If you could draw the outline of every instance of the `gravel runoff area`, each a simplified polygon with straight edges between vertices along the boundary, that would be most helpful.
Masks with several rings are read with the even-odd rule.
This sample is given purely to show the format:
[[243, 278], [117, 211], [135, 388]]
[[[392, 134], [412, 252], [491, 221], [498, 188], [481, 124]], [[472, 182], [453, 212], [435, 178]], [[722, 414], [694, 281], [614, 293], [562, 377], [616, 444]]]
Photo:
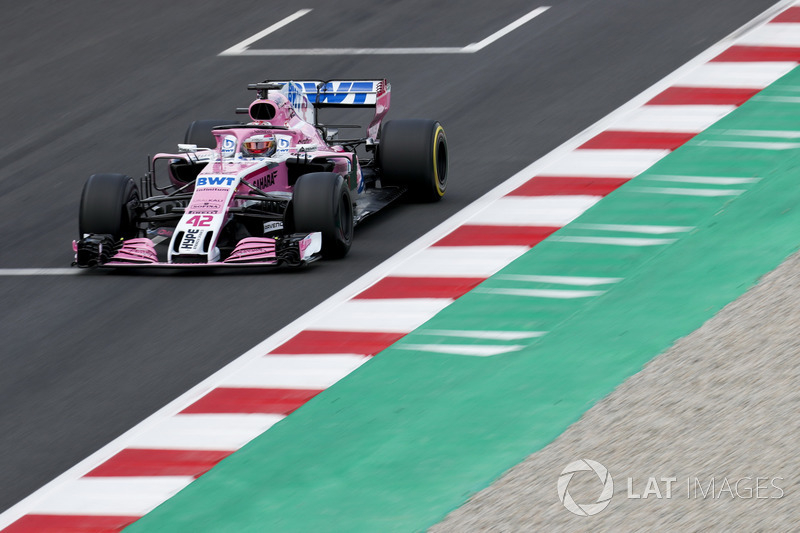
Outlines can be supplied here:
[[[546, 448], [528, 457], [429, 530], [436, 533], [478, 531], [800, 531], [800, 294], [800, 252], [790, 258], [692, 334], [680, 340], [601, 401]], [[578, 459], [589, 459], [605, 465], [613, 479], [613, 496], [606, 508], [593, 516], [578, 516], [567, 510], [558, 497], [557, 481], [564, 467]], [[594, 504], [604, 485], [592, 471], [580, 471], [570, 480], [566, 490], [577, 504]]]

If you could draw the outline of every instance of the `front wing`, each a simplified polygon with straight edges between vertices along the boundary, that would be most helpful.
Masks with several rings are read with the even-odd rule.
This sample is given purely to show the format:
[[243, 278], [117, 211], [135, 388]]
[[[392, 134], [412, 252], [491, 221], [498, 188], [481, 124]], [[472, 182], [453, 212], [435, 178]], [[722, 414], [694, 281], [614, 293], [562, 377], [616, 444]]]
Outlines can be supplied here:
[[321, 258], [321, 233], [315, 232], [286, 235], [279, 238], [255, 237], [242, 239], [227, 258], [220, 261], [208, 262], [205, 255], [193, 257], [180, 256], [180, 262], [160, 261], [154, 243], [150, 238], [140, 238], [115, 241], [111, 235], [99, 234], [90, 234], [73, 243], [75, 258], [74, 266], [83, 267], [144, 268], [148, 267], [187, 268], [212, 267], [273, 266], [299, 267]]

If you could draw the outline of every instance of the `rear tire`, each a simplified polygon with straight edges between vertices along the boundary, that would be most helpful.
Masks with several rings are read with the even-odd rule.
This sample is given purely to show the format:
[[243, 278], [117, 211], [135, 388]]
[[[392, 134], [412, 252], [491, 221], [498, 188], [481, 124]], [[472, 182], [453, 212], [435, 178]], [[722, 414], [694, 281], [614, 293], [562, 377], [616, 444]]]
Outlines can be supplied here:
[[351, 247], [353, 235], [353, 207], [349, 189], [345, 179], [334, 173], [321, 172], [305, 174], [299, 177], [294, 187], [292, 209], [295, 232], [322, 232], [322, 256], [327, 259], [334, 259], [344, 257]]
[[185, 134], [184, 141], [187, 144], [194, 144], [200, 148], [209, 148], [214, 149], [217, 143], [212, 131], [213, 127], [235, 124], [231, 121], [227, 120], [196, 120], [190, 124]]
[[79, 221], [79, 229], [81, 236], [85, 234], [109, 234], [116, 240], [133, 238], [137, 236], [138, 230], [136, 225], [137, 211], [139, 204], [139, 191], [134, 181], [129, 175], [107, 173], [109, 174], [95, 174], [89, 177], [84, 186], [81, 199]]
[[419, 119], [387, 121], [382, 127], [378, 152], [379, 164], [381, 168], [381, 185], [406, 186], [414, 198], [420, 201], [431, 202], [440, 200], [445, 193], [447, 185], [448, 157], [447, 142], [443, 127], [438, 121]]

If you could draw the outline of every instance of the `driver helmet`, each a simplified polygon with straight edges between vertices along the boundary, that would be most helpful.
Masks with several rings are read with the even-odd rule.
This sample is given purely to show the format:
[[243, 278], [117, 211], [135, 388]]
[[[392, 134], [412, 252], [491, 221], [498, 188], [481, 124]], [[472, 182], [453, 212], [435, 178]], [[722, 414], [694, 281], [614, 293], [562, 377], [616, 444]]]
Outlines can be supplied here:
[[248, 137], [242, 144], [242, 149], [243, 155], [253, 157], [269, 157], [275, 153], [277, 144], [274, 136], [261, 134]]

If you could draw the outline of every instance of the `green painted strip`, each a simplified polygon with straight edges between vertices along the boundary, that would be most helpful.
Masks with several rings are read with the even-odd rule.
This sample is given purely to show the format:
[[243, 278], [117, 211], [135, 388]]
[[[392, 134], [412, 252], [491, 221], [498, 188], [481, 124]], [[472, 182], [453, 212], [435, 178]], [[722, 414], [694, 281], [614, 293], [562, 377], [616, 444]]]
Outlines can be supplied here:
[[[546, 446], [589, 408], [677, 339], [690, 333], [797, 249], [800, 238], [800, 189], [797, 185], [800, 151], [721, 146], [700, 141], [740, 140], [736, 130], [800, 131], [800, 106], [780, 100], [800, 83], [800, 70], [795, 70], [709, 130], [618, 190], [557, 233], [557, 237], [643, 237], [607, 228], [619, 224], [690, 227], [694, 229], [654, 236], [678, 240], [668, 245], [628, 246], [549, 238], [434, 318], [410, 335], [329, 389], [131, 527], [127, 531], [419, 531], [431, 525], [527, 455]], [[623, 278], [612, 284], [587, 287], [604, 293], [589, 298], [559, 299], [517, 294], [499, 294], [495, 288], [584, 290], [531, 275]], [[401, 349], [416, 344], [523, 345], [518, 351], [491, 357], [468, 357]], [[461, 340], [434, 330], [549, 331], [545, 336], [520, 339]], [[659, 181], [658, 176], [761, 178], [728, 185]], [[741, 189], [736, 195], [693, 196], [660, 190], [664, 188]], [[554, 465], [553, 472], [543, 473], [555, 488], [555, 473], [564, 465]]]

